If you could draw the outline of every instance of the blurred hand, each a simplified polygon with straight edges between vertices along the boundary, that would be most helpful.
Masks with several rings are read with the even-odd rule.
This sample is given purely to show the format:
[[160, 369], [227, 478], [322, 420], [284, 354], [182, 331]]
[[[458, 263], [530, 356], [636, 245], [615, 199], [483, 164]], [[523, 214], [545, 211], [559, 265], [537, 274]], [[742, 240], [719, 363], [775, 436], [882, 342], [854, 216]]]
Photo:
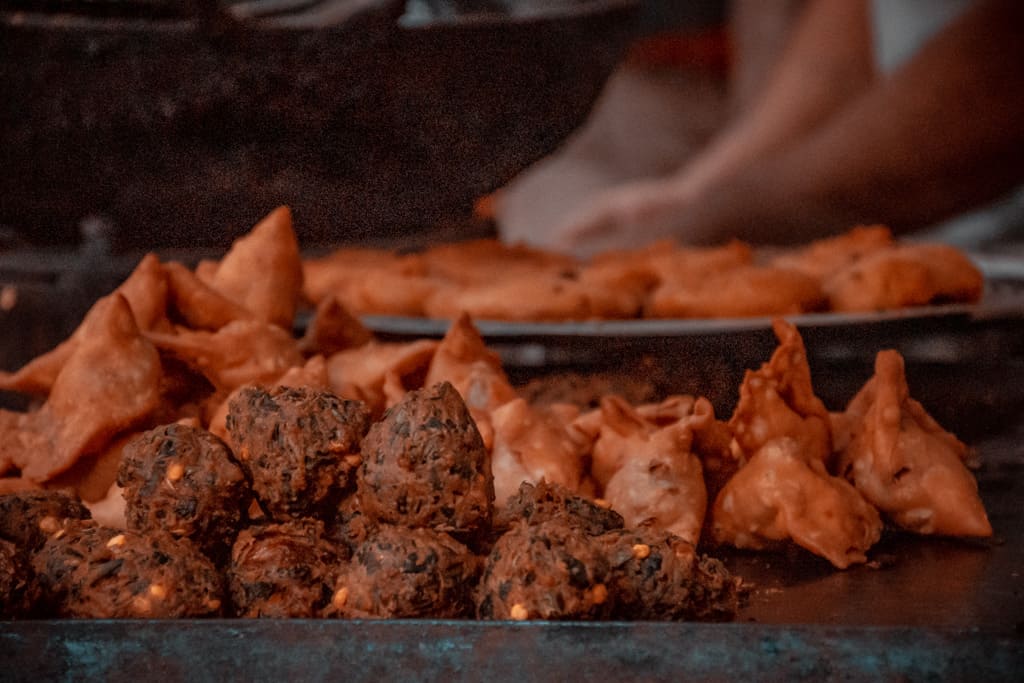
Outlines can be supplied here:
[[639, 247], [661, 238], [675, 238], [685, 242], [691, 241], [690, 236], [684, 233], [691, 207], [696, 195], [676, 178], [636, 182], [610, 189], [581, 207], [560, 224], [554, 226], [549, 233], [551, 248], [584, 257], [606, 250]]

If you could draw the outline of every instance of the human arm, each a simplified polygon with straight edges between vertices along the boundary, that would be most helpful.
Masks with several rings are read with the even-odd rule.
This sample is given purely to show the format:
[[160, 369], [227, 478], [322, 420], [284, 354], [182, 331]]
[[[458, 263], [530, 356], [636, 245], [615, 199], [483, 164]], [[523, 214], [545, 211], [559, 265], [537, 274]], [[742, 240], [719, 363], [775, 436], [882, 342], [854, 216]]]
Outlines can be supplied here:
[[668, 181], [646, 187], [629, 197], [608, 195], [605, 206], [578, 219], [559, 234], [570, 236], [557, 246], [579, 249], [581, 244], [605, 246], [626, 239], [639, 242], [670, 235], [692, 243], [716, 242], [732, 237], [763, 243], [801, 241], [859, 223], [888, 222], [897, 231], [913, 230], [1001, 195], [1024, 177], [1024, 89], [1019, 86], [1024, 55], [1024, 41], [1019, 40], [1024, 22], [1024, 6], [1012, 0], [982, 0], [923, 47], [911, 60], [889, 78], [880, 79], [823, 123], [778, 149], [769, 150], [692, 193]]
[[[608, 223], [613, 234], [607, 237], [627, 245], [637, 233], [642, 235], [655, 216], [680, 208], [710, 185], [738, 170], [763, 154], [779, 149], [821, 122], [868, 86], [873, 76], [866, 0], [814, 0], [806, 5], [778, 64], [767, 70], [771, 75], [748, 111], [731, 123], [697, 157], [667, 178], [631, 183], [611, 191], [560, 226], [555, 235], [569, 247], [583, 247], [603, 238], [595, 224]], [[765, 15], [764, 5], [754, 5], [745, 9], [748, 13]], [[756, 64], [745, 68], [766, 71]], [[746, 54], [739, 50], [742, 60]]]

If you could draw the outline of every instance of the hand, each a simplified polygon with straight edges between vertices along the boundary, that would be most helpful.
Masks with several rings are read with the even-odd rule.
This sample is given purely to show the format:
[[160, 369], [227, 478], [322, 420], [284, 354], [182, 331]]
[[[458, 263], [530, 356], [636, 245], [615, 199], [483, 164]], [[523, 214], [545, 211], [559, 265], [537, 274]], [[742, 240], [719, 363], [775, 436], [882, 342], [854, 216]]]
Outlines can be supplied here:
[[643, 246], [655, 240], [669, 237], [689, 241], [683, 230], [688, 221], [687, 216], [695, 195], [676, 178], [637, 182], [615, 188], [602, 194], [594, 201], [587, 203], [549, 233], [551, 248], [572, 253], [579, 256], [589, 256], [601, 251]]

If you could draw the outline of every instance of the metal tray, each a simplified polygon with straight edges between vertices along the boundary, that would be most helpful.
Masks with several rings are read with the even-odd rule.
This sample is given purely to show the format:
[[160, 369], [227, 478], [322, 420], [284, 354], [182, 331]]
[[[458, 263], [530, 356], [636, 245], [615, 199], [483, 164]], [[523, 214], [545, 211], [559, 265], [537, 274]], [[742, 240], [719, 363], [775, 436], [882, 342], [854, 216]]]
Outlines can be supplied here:
[[[971, 258], [986, 277], [986, 290], [981, 301], [975, 304], [930, 305], [876, 312], [838, 313], [812, 313], [784, 316], [802, 330], [830, 328], [859, 329], [875, 326], [912, 325], [924, 321], [934, 321], [943, 325], [983, 324], [991, 321], [1024, 320], [1024, 258], [1001, 258], [973, 253]], [[553, 322], [515, 322], [477, 318], [474, 323], [486, 338], [505, 340], [553, 341], [566, 338], [587, 339], [626, 338], [639, 340], [666, 337], [691, 337], [746, 333], [771, 329], [772, 317], [745, 317], [747, 318], [590, 320]], [[362, 319], [371, 330], [385, 335], [419, 337], [442, 336], [448, 328], [449, 320], [398, 316], [369, 315]]]

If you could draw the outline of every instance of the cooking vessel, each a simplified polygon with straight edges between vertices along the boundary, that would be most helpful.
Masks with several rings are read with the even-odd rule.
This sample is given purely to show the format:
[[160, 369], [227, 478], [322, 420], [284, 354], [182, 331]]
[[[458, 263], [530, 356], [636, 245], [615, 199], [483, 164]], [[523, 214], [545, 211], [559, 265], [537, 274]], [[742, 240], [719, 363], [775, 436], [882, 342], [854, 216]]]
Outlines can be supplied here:
[[583, 120], [631, 36], [636, 0], [476, 3], [432, 1], [410, 14], [395, 0], [334, 1], [274, 0], [218, 5], [205, 0], [177, 4], [162, 0], [102, 0], [88, 3], [5, 0], [0, 5], [0, 89], [4, 94], [0, 109], [0, 224], [38, 243], [65, 243], [78, 238], [81, 219], [92, 216], [108, 223], [118, 246], [225, 246], [278, 204], [291, 204], [302, 244], [353, 242], [426, 230], [445, 218], [468, 215], [472, 202], [554, 148]]

